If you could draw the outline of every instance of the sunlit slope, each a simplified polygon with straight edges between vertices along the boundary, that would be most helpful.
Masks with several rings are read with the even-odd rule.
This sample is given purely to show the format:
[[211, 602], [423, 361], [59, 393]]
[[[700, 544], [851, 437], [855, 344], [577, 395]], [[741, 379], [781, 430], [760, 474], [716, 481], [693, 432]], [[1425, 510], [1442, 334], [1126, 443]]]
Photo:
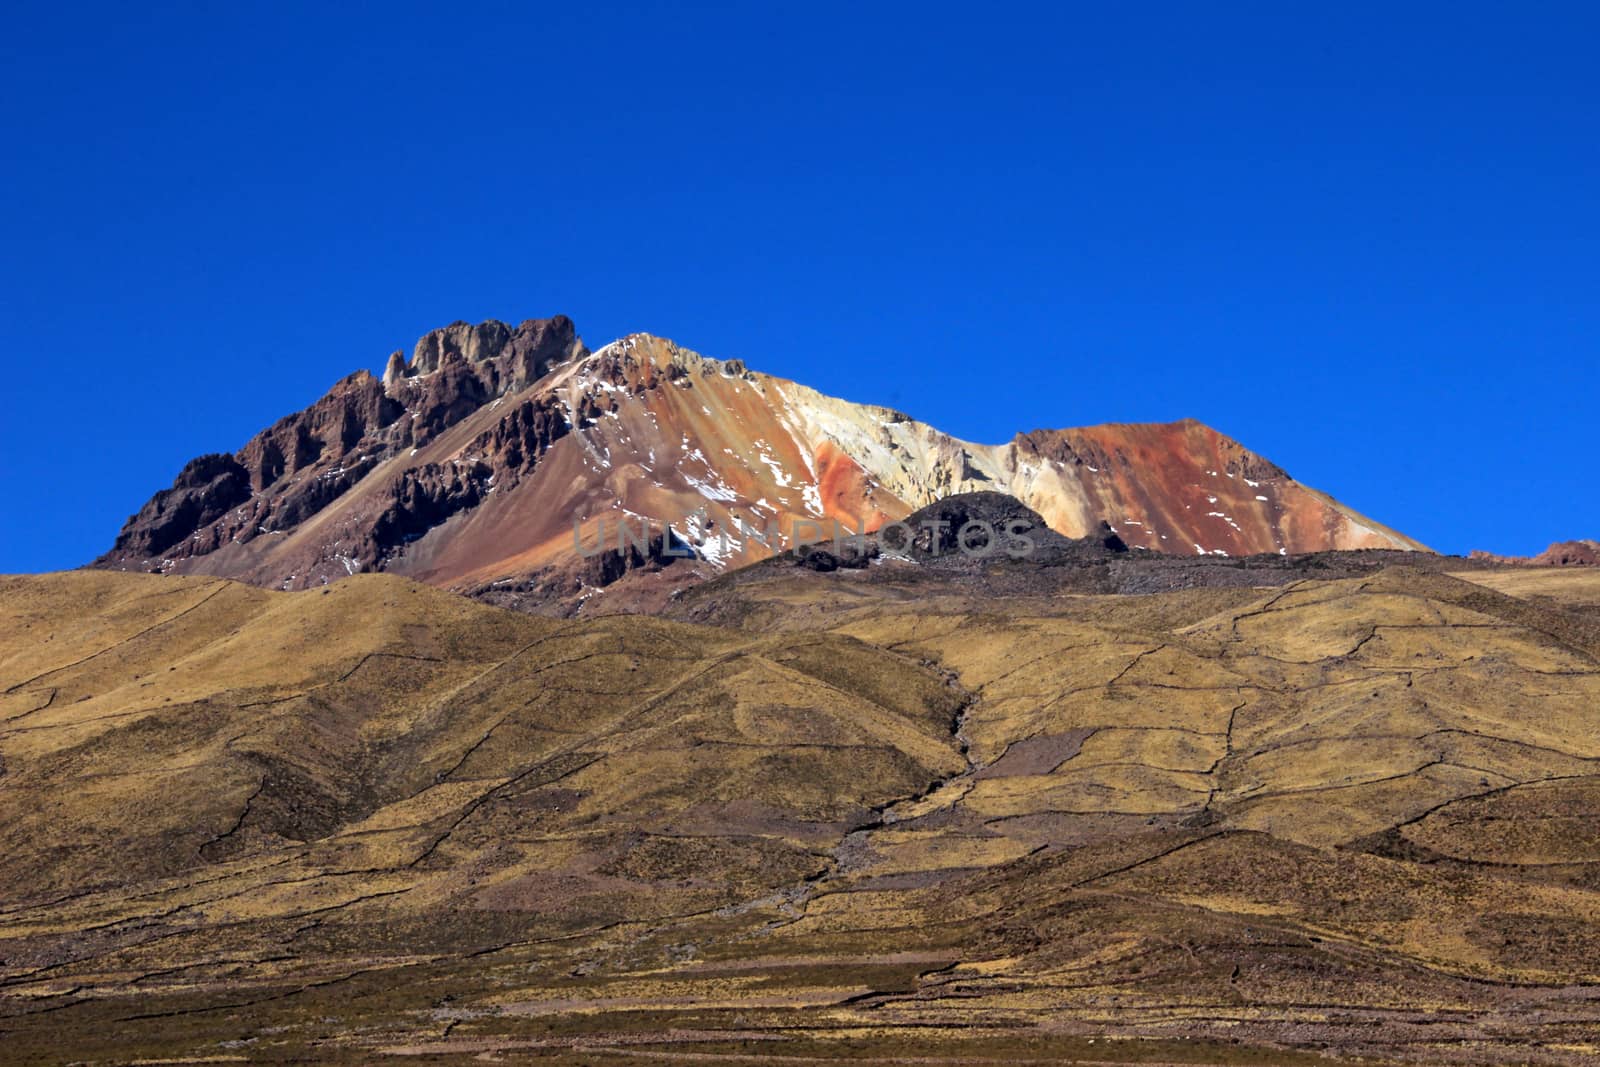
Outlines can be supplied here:
[[[10, 847], [0, 886], [13, 908], [73, 896], [71, 914], [50, 909], [43, 928], [137, 917], [155, 884], [171, 887], [180, 925], [294, 914], [392, 892], [390, 909], [422, 915], [460, 908], [483, 913], [533, 906], [553, 921], [581, 913], [653, 915], [669, 898], [706, 904], [731, 900], [730, 869], [756, 887], [809, 874], [820, 849], [875, 805], [914, 791], [963, 765], [949, 732], [957, 697], [936, 674], [842, 636], [752, 639], [714, 630], [632, 617], [572, 626], [505, 612], [395, 578], [368, 575], [321, 592], [274, 594], [231, 583], [87, 573], [8, 580], [3, 594], [6, 718], [0, 726], [0, 820]], [[654, 833], [681, 844], [649, 844]]]
[[[587, 351], [567, 319], [559, 317], [520, 325], [459, 323], [423, 336], [410, 362], [395, 354], [382, 381], [363, 371], [343, 379], [316, 403], [266, 428], [234, 453], [199, 456], [132, 517], [97, 566], [119, 570], [228, 577], [275, 589], [312, 589], [360, 572], [390, 572], [524, 609], [564, 615], [654, 606], [668, 594], [842, 525], [871, 530], [951, 494], [982, 490], [1014, 494], [1067, 537], [1085, 536], [1109, 521], [1132, 546], [1184, 557], [1222, 558], [1369, 548], [1422, 550], [1425, 546], [1298, 482], [1266, 458], [1196, 420], [1028, 431], [996, 445], [964, 441], [898, 411], [845, 400], [641, 333]], [[646, 541], [647, 526], [657, 546], [601, 560], [599, 550]], [[659, 542], [670, 525], [676, 550], [668, 555]]]
[[1461, 579], [1483, 585], [1503, 593], [1539, 604], [1591, 612], [1600, 611], [1600, 568], [1565, 568], [1517, 566], [1504, 568], [1464, 571], [1457, 575]]
[[[1584, 778], [1600, 769], [1600, 691], [1595, 631], [1569, 615], [1530, 615], [1528, 605], [1452, 578], [1392, 571], [1373, 579], [1299, 583], [1274, 592], [1195, 591], [1183, 598], [1191, 616], [1213, 599], [1223, 610], [1161, 630], [1149, 628], [1147, 598], [1077, 598], [1061, 601], [1058, 615], [1031, 617], [986, 613], [907, 611], [886, 590], [880, 611], [855, 606], [842, 631], [929, 658], [952, 671], [976, 697], [960, 728], [975, 769], [918, 805], [919, 816], [940, 811], [935, 838], [960, 819], [1028, 845], [1050, 840], [1053, 824], [1069, 843], [1095, 823], [1146, 818], [1261, 831], [1318, 847], [1390, 847], [1370, 835], [1408, 835], [1456, 799]], [[768, 606], [800, 619], [803, 597], [774, 582]]]
[[1591, 614], [1444, 576], [1393, 569], [1369, 578], [1143, 596], [978, 597], [961, 583], [788, 569], [703, 590], [743, 631], [633, 616], [558, 623], [502, 611], [389, 576], [360, 576], [322, 591], [276, 594], [221, 581], [90, 573], [4, 580], [0, 588], [0, 831], [0, 1039], [39, 1063], [226, 1055], [247, 1037], [253, 1054], [366, 1060], [399, 1052], [456, 1060], [533, 1051], [588, 1062], [623, 1047], [662, 1064], [677, 1054], [1020, 1058], [1290, 1063], [1290, 1047], [1441, 1062], [1584, 1063], [1600, 1023], [1600, 636]]

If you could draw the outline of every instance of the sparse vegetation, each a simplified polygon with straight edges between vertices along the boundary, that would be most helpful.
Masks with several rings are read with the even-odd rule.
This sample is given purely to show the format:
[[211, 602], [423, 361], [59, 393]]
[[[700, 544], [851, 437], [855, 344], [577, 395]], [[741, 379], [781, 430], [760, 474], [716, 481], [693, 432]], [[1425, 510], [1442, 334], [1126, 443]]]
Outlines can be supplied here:
[[514, 614], [392, 577], [360, 575], [317, 592], [273, 593], [218, 580], [87, 572], [0, 581], [0, 1059], [7, 1063], [537, 1061], [587, 1063], [890, 1061], [1296, 1064], [1336, 1057], [1452, 1063], [1586, 1063], [1600, 1033], [1600, 647], [1588, 574], [1480, 570], [1461, 577], [1404, 569], [1254, 588], [1194, 588], [1148, 596], [999, 593], [959, 577], [828, 574], [770, 565], [699, 589], [678, 610], [742, 629], [632, 616], [565, 622]]

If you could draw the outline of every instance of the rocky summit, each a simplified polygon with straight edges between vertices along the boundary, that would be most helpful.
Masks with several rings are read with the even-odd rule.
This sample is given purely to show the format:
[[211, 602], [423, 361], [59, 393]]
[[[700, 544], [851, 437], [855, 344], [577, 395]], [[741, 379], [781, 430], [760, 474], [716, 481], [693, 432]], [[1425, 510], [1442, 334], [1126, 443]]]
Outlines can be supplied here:
[[264, 430], [234, 453], [200, 456], [133, 516], [96, 567], [228, 577], [275, 589], [305, 589], [359, 572], [388, 572], [513, 606], [557, 614], [647, 608], [699, 581], [789, 547], [815, 524], [872, 530], [953, 493], [994, 490], [1018, 498], [1064, 536], [1081, 538], [1107, 522], [1130, 546], [1165, 554], [1224, 558], [1366, 548], [1422, 550], [1422, 545], [1293, 480], [1275, 465], [1197, 421], [1026, 432], [999, 446], [966, 443], [897, 411], [830, 398], [797, 383], [755, 372], [741, 361], [709, 359], [665, 339], [637, 333], [590, 352], [568, 318], [453, 325], [421, 337], [410, 356], [390, 355], [382, 380], [362, 371], [340, 381], [320, 401]]

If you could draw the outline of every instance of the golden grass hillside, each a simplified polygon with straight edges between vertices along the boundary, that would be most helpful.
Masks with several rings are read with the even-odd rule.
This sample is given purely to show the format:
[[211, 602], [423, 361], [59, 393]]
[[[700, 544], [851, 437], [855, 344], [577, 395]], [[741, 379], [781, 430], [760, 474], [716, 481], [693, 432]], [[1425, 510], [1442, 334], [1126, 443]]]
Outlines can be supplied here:
[[1581, 1063], [1600, 1053], [1600, 642], [1586, 598], [1396, 570], [1367, 578], [1139, 596], [992, 597], [872, 575], [771, 570], [770, 579], [697, 591], [683, 613], [738, 620], [740, 629], [631, 616], [564, 622], [513, 614], [395, 578], [361, 575], [320, 590], [277, 594], [224, 581], [86, 572], [0, 580], [0, 1061], [619, 1062], [855, 1061], [1292, 1063], [1324, 1060]]

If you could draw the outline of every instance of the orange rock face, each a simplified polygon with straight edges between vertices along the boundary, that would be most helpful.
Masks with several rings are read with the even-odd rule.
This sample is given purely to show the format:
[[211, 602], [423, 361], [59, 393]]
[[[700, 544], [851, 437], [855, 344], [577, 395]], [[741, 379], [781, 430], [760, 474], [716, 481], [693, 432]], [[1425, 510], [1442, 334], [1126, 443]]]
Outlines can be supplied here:
[[1033, 497], [1021, 493], [1053, 526], [1072, 536], [1082, 536], [1102, 517], [1111, 523], [1129, 544], [1169, 553], [1238, 556], [1275, 552], [1292, 554], [1326, 549], [1421, 548], [1419, 544], [1341, 506], [1323, 494], [1294, 482], [1283, 470], [1229, 438], [1194, 420], [1163, 424], [1105, 425], [1083, 429], [1037, 432], [1021, 436], [1016, 442], [1031, 467], [1046, 464], [1075, 483], [1062, 489], [1048, 484]]
[[849, 529], [872, 529], [950, 493], [989, 489], [1016, 495], [1067, 536], [1081, 536], [1108, 520], [1130, 545], [1168, 553], [1226, 555], [1373, 547], [1419, 549], [1424, 547], [1295, 482], [1278, 467], [1197, 421], [1030, 432], [998, 446], [963, 442], [895, 411], [826, 397], [801, 385], [700, 356], [664, 339], [636, 334], [589, 353], [563, 318], [509, 326], [457, 324], [422, 338], [410, 363], [393, 357], [383, 380], [353, 376], [308, 411], [281, 421], [232, 456], [203, 457], [132, 519], [99, 566], [223, 575], [280, 588], [304, 588], [364, 570], [386, 570], [481, 594], [531, 587], [576, 606], [623, 574], [670, 570], [677, 585], [786, 549], [796, 537], [826, 536], [836, 520]]

